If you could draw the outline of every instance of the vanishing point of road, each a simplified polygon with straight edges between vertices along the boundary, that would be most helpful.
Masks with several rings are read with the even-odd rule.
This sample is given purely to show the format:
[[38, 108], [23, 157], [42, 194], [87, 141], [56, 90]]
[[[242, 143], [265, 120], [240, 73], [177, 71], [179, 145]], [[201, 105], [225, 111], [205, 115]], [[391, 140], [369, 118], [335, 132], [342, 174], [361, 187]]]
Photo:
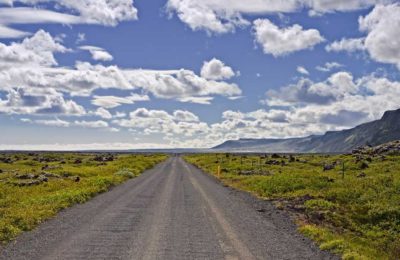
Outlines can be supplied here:
[[225, 187], [179, 157], [172, 157], [138, 177], [114, 188], [110, 191], [97, 196], [85, 204], [77, 205], [61, 212], [54, 218], [46, 222], [33, 231], [24, 233], [15, 241], [0, 250], [0, 259], [54, 260], [59, 259], [168, 259], [174, 260], [185, 259], [320, 259], [336, 259], [336, 257], [320, 250], [310, 241], [298, 233], [295, 226], [285, 213], [274, 208], [270, 202], [259, 200], [245, 193]]

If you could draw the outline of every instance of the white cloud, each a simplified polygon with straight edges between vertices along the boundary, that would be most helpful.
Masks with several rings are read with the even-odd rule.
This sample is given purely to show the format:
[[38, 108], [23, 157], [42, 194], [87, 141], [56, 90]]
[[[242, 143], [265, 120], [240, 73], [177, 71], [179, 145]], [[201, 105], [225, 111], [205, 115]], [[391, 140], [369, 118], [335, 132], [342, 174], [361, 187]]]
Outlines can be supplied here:
[[211, 97], [185, 97], [177, 99], [181, 102], [188, 103], [193, 103], [198, 104], [207, 105], [211, 104], [211, 101], [215, 98]]
[[323, 72], [330, 72], [331, 70], [343, 67], [343, 65], [339, 63], [335, 62], [327, 62], [322, 66], [317, 66], [316, 69]]
[[114, 116], [116, 118], [123, 118], [127, 116], [128, 115], [124, 112], [118, 112], [118, 110]]
[[95, 121], [88, 121], [82, 120], [84, 121], [76, 121], [75, 120], [74, 125], [83, 127], [88, 128], [107, 128], [109, 126], [107, 122], [101, 120]]
[[[395, 4], [378, 5], [367, 15], [359, 18], [359, 30], [366, 33], [366, 37], [348, 39], [344, 38], [340, 41], [336, 41], [325, 47], [327, 51], [333, 51], [337, 52], [342, 51], [352, 52], [359, 51], [367, 51], [373, 61], [397, 65], [400, 70], [400, 53], [399, 55], [400, 41], [398, 36], [400, 33], [400, 3], [393, 3]], [[393, 1], [385, 1], [389, 3]]]
[[188, 111], [177, 110], [173, 112], [173, 115], [175, 119], [176, 120], [184, 122], [198, 122], [199, 120], [199, 118], [194, 114]]
[[309, 75], [309, 74], [308, 70], [301, 66], [298, 66], [297, 69], [296, 69], [298, 73], [305, 75]]
[[400, 68], [400, 37], [399, 39], [400, 31], [400, 3], [389, 5], [378, 5], [366, 16], [359, 19], [360, 30], [367, 32], [364, 45], [370, 54], [371, 58], [379, 62], [395, 64]]
[[77, 38], [75, 42], [77, 44], [79, 44], [85, 41], [86, 41], [86, 34], [84, 33], [78, 33]]
[[[86, 114], [85, 109], [70, 98], [66, 98], [63, 96], [78, 96], [87, 97], [92, 95], [95, 90], [102, 89], [113, 89], [139, 91], [143, 94], [133, 94], [124, 97], [108, 96], [93, 96], [92, 104], [105, 108], [113, 108], [125, 104], [132, 104], [138, 101], [148, 101], [150, 94], [158, 98], [173, 99], [183, 102], [208, 103], [212, 100], [214, 95], [219, 95], [227, 97], [234, 97], [241, 94], [241, 90], [236, 84], [220, 81], [210, 80], [197, 75], [192, 71], [183, 69], [177, 70], [167, 70], [121, 69], [116, 66], [93, 65], [87, 62], [77, 62], [75, 68], [59, 67], [54, 54], [70, 51], [58, 42], [47, 32], [40, 30], [31, 37], [26, 38], [20, 42], [15, 42], [8, 45], [0, 43], [0, 91], [8, 93], [7, 97], [0, 100], [0, 112], [5, 113], [30, 114], [43, 113], [78, 115]], [[227, 77], [229, 71], [224, 67], [222, 77]], [[33, 100], [38, 104], [32, 105]]]
[[132, 112], [131, 112], [128, 119], [113, 120], [113, 123], [121, 127], [132, 129], [138, 129], [143, 134], [161, 134], [165, 137], [180, 139], [180, 140], [206, 133], [208, 130], [208, 126], [205, 122], [200, 122], [198, 117], [189, 111], [177, 110], [171, 114], [163, 110], [149, 110], [145, 108], [140, 108]]
[[68, 127], [70, 126], [70, 122], [58, 119], [52, 120], [35, 120], [34, 123], [48, 126], [61, 127]]
[[14, 29], [1, 25], [0, 26], [0, 38], [21, 38], [29, 35], [30, 33], [19, 30]]
[[344, 38], [339, 41], [335, 41], [331, 44], [327, 45], [325, 49], [329, 52], [333, 51], [336, 52], [345, 51], [350, 52], [361, 51], [365, 49], [364, 44], [364, 38], [354, 38], [348, 39]]
[[[215, 9], [208, 5], [207, 1], [183, 0], [169, 0], [167, 4], [167, 10], [171, 13], [176, 12], [179, 19], [189, 26], [193, 30], [205, 30], [208, 32], [219, 33], [223, 33], [230, 32], [234, 31], [236, 27], [240, 27], [247, 26], [249, 23], [241, 17], [240, 13], [234, 12], [226, 11], [222, 9], [215, 8]], [[214, 1], [216, 5], [220, 2]]]
[[0, 30], [0, 37], [9, 38], [23, 37], [25, 32], [18, 32], [7, 27], [10, 25], [17, 24], [35, 24], [46, 23], [77, 24], [83, 23], [92, 24], [99, 24], [109, 26], [115, 26], [120, 22], [133, 20], [137, 20], [137, 10], [133, 5], [133, 0], [84, 0], [80, 1], [62, 0], [58, 1], [53, 5], [54, 9], [61, 9], [57, 7], [63, 6], [64, 13], [58, 12], [51, 9], [43, 9], [42, 3], [52, 3], [52, 0], [11, 0], [6, 3], [12, 5], [15, 3], [22, 3], [32, 7], [22, 7], [0, 8], [0, 25], [9, 30], [3, 30], [3, 34]]
[[317, 45], [325, 40], [320, 34], [318, 30], [314, 29], [303, 30], [302, 26], [296, 24], [290, 27], [280, 28], [267, 19], [258, 19], [254, 21], [253, 30], [254, 28], [254, 33], [257, 43], [261, 45], [265, 54], [271, 54], [276, 57], [286, 55], [298, 51], [306, 49], [310, 49]]
[[9, 89], [5, 99], [0, 99], [0, 113], [15, 114], [47, 114], [70, 115], [81, 116], [86, 114], [85, 109], [72, 100], [65, 100], [62, 95], [54, 91], [50, 90], [45, 93], [38, 93], [34, 90], [19, 88], [21, 89]]
[[342, 12], [351, 11], [368, 8], [378, 3], [386, 3], [395, 1], [393, 0], [338, 0], [336, 1], [328, 0], [249, 0], [245, 1], [241, 0], [229, 0], [225, 1], [215, 0], [204, 0], [200, 1], [192, 0], [168, 0], [167, 5], [167, 10], [170, 15], [176, 14], [181, 21], [189, 26], [193, 30], [204, 30], [210, 33], [223, 33], [234, 32], [237, 27], [242, 27], [250, 25], [249, 21], [243, 18], [243, 15], [261, 15], [299, 12], [305, 9], [312, 15], [320, 15], [324, 13], [328, 13], [340, 11]]
[[107, 110], [102, 107], [98, 108], [94, 113], [96, 115], [104, 119], [111, 119], [113, 117], [111, 113]]
[[272, 105], [312, 104], [328, 104], [344, 98], [348, 94], [356, 93], [358, 89], [356, 85], [353, 81], [353, 78], [351, 74], [347, 72], [339, 72], [330, 76], [326, 81], [315, 83], [308, 79], [301, 79], [295, 84], [284, 87], [279, 91], [271, 90], [267, 92], [268, 95], [267, 104]]
[[133, 104], [138, 101], [147, 101], [151, 99], [146, 95], [132, 94], [131, 95], [126, 97], [108, 96], [95, 96], [92, 100], [92, 104], [98, 106], [106, 108], [114, 108], [119, 106], [123, 104]]
[[307, 119], [309, 123], [327, 124], [328, 126], [335, 127], [354, 126], [359, 123], [377, 119], [386, 111], [399, 108], [396, 100], [400, 100], [400, 83], [395, 81], [391, 81], [386, 78], [371, 75], [354, 80], [352, 75], [347, 72], [340, 72], [332, 74], [326, 81], [316, 83], [309, 80], [303, 79], [296, 84], [283, 87], [279, 92], [273, 91], [267, 92], [267, 105], [284, 105], [290, 108], [289, 112], [296, 115], [300, 118]]
[[113, 60], [113, 56], [108, 52], [102, 48], [94, 46], [89, 46], [85, 45], [87, 46], [82, 46], [78, 47], [82, 50], [84, 50], [89, 51], [92, 56], [92, 59], [98, 61], [109, 61]]
[[338, 11], [346, 12], [349, 11], [353, 11], [368, 8], [377, 4], [382, 3], [388, 3], [394, 1], [386, 0], [337, 0], [333, 1], [329, 0], [313, 0], [309, 1], [302, 1], [309, 5], [310, 9], [316, 13], [328, 13]]
[[107, 147], [107, 150], [117, 150], [140, 149], [148, 149], [171, 148], [175, 147], [169, 144], [151, 143], [140, 143], [136, 142], [134, 143], [124, 142], [120, 143], [116, 142], [116, 143], [105, 142], [103, 143], [62, 143], [40, 144], [13, 144], [15, 145], [0, 144], [0, 150], [7, 150], [30, 151], [73, 151], [86, 150], [84, 151], [93, 150], [104, 150], [104, 147]]
[[201, 76], [206, 79], [215, 80], [220, 80], [229, 79], [236, 75], [234, 71], [233, 71], [231, 67], [227, 66], [221, 61], [215, 58], [214, 58], [209, 61], [204, 62], [203, 66], [201, 70]]
[[26, 38], [20, 43], [11, 43], [10, 45], [6, 45], [0, 42], [0, 67], [9, 66], [34, 66], [38, 65], [43, 66], [47, 66], [58, 65], [54, 57], [54, 53], [59, 52], [63, 53], [67, 51], [67, 48], [56, 42], [52, 36], [48, 33], [42, 30], [40, 30], [30, 38]]

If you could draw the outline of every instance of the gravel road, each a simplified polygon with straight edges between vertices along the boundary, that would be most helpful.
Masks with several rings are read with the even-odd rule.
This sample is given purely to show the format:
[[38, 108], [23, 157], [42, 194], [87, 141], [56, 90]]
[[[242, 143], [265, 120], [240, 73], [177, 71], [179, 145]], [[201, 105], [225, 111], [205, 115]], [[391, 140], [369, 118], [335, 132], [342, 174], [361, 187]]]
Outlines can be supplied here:
[[0, 249], [0, 259], [38, 259], [43, 260], [70, 259], [242, 259], [338, 259], [329, 253], [321, 251], [310, 241], [296, 232], [296, 227], [285, 213], [274, 208], [270, 202], [262, 201], [242, 192], [222, 186], [212, 177], [205, 174], [179, 157], [172, 157], [166, 161], [147, 171], [140, 176], [96, 197], [87, 203], [75, 206], [61, 212], [54, 218], [46, 222], [33, 231], [24, 233], [14, 242]]

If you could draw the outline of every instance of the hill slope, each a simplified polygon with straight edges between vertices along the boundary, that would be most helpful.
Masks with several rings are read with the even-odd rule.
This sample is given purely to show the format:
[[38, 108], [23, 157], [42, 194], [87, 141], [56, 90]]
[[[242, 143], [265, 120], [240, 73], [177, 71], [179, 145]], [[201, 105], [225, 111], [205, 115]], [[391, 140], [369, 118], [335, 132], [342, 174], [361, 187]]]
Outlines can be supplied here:
[[400, 109], [385, 112], [382, 119], [363, 124], [351, 129], [340, 131], [332, 131], [320, 136], [314, 135], [302, 138], [276, 139], [248, 139], [230, 140], [211, 149], [222, 151], [253, 152], [348, 152], [357, 147], [367, 145], [376, 146], [391, 141], [400, 139]]

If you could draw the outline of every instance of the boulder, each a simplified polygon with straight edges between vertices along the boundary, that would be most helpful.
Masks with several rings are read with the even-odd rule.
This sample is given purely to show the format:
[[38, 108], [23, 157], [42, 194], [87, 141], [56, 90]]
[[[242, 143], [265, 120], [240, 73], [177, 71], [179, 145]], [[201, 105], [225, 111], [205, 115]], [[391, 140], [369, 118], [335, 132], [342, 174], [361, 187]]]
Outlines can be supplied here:
[[335, 164], [325, 164], [323, 167], [323, 171], [327, 171], [332, 170], [335, 168]]

